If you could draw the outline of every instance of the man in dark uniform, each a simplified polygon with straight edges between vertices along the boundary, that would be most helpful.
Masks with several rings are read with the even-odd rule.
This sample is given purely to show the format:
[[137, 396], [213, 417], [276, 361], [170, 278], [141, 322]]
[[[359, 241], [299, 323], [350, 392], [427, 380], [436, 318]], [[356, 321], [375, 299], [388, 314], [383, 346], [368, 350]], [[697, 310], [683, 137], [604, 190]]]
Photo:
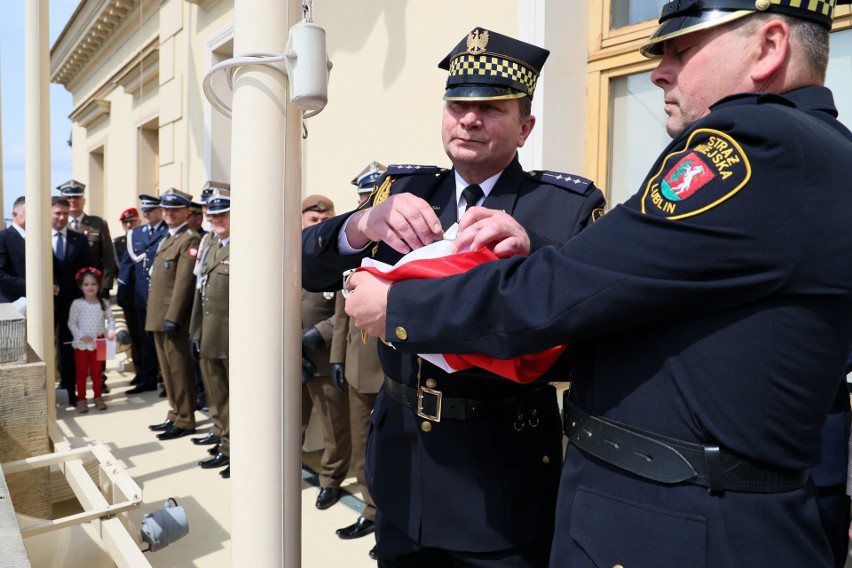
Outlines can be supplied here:
[[[132, 304], [133, 300], [132, 295], [124, 294], [120, 297], [116, 296], [117, 302], [122, 309], [130, 339], [131, 357], [135, 366], [139, 365], [142, 359], [141, 350], [141, 341], [138, 324], [136, 320], [136, 312]], [[113, 246], [116, 257], [116, 265], [120, 267], [122, 258], [127, 254], [127, 235], [130, 231], [139, 226], [139, 212], [134, 206], [126, 209], [120, 214], [119, 221], [124, 231], [122, 235], [113, 239]], [[119, 286], [121, 286], [119, 268]]]
[[108, 225], [104, 219], [100, 217], [86, 214], [84, 208], [86, 201], [84, 196], [85, 190], [85, 184], [72, 179], [56, 187], [62, 196], [66, 197], [70, 205], [68, 224], [70, 229], [83, 234], [87, 237], [94, 267], [100, 270], [103, 275], [100, 293], [101, 298], [108, 299], [116, 276], [116, 266], [115, 253]]
[[125, 394], [139, 394], [143, 392], [156, 390], [159, 372], [159, 368], [153, 336], [145, 330], [150, 284], [150, 272], [157, 249], [168, 228], [163, 221], [159, 198], [151, 195], [140, 195], [140, 207], [142, 216], [146, 223], [128, 232], [126, 253], [120, 262], [117, 295], [118, 304], [131, 306], [135, 313], [137, 335], [140, 339], [140, 360], [134, 359], [135, 376], [130, 384], [136, 385]]
[[[342, 295], [338, 295], [335, 309], [334, 330], [331, 352], [332, 379], [341, 384], [348, 383], [350, 426], [352, 445], [352, 463], [365, 505], [355, 523], [337, 530], [336, 535], [343, 539], [361, 538], [374, 532], [376, 507], [368, 488], [364, 474], [365, 450], [371, 415], [379, 391], [384, 381], [384, 376], [378, 356], [376, 338], [362, 333], [345, 313]], [[377, 181], [386, 170], [386, 166], [373, 161], [352, 180], [358, 191], [358, 206], [362, 205], [369, 197]]]
[[199, 254], [200, 261], [190, 327], [190, 347], [194, 358], [199, 361], [204, 377], [206, 391], [218, 444], [218, 453], [211, 458], [198, 463], [204, 469], [228, 467], [220, 473], [225, 477], [229, 477], [229, 319], [229, 281], [230, 263], [229, 254], [230, 232], [230, 196], [228, 190], [217, 190], [209, 198], [207, 205], [207, 216], [217, 238], [208, 240], [208, 244]]
[[[451, 375], [413, 354], [403, 354], [381, 344], [380, 355], [386, 379], [373, 411], [365, 467], [366, 480], [378, 510], [376, 519], [377, 553], [381, 566], [447, 566], [452, 562], [483, 566], [542, 566], [549, 556], [562, 451], [559, 412], [554, 388], [546, 381], [568, 379], [557, 367], [536, 383], [520, 385], [474, 368]], [[516, 238], [502, 253], [547, 249], [565, 243], [603, 211], [603, 195], [590, 181], [573, 175], [545, 171], [523, 172], [516, 151], [524, 145], [536, 121], [530, 113], [532, 95], [541, 69], [549, 53], [544, 49], [477, 27], [438, 66], [449, 70], [442, 127], [443, 145], [454, 166], [452, 170], [418, 166], [390, 166], [365, 207], [303, 232], [304, 286], [317, 291], [341, 288], [341, 272], [370, 255], [392, 265], [402, 254], [436, 240], [462, 216], [487, 207], [495, 214], [482, 230], [505, 229]], [[478, 322], [427, 309], [423, 314], [479, 326]]]
[[[353, 275], [346, 309], [359, 325], [390, 340], [402, 352], [477, 353], [506, 358], [571, 341], [572, 387], [566, 405], [565, 429], [570, 441], [561, 480], [551, 566], [831, 566], [833, 562], [808, 471], [820, 459], [820, 431], [841, 382], [852, 338], [852, 233], [848, 230], [852, 196], [848, 189], [852, 133], [838, 122], [831, 92], [823, 86], [833, 2], [695, 0], [666, 3], [658, 28], [641, 52], [662, 59], [650, 77], [665, 92], [666, 128], [673, 140], [651, 167], [634, 196], [562, 248], [542, 249], [529, 257], [499, 260], [435, 282], [424, 280], [388, 284], [368, 275]], [[454, 246], [478, 248], [478, 238], [465, 223]]]
[[[334, 292], [323, 292], [313, 293], [302, 289], [302, 344], [303, 356], [311, 364], [313, 373], [307, 379], [305, 387], [310, 398], [310, 405], [303, 399], [303, 433], [312, 407], [316, 409], [323, 429], [323, 451], [319, 475], [320, 489], [315, 504], [318, 509], [324, 510], [335, 504], [340, 498], [340, 487], [347, 475], [351, 458], [351, 445], [348, 391], [345, 382], [334, 382], [331, 377], [330, 356], [334, 326], [334, 318], [336, 301]], [[302, 203], [302, 229], [321, 223], [334, 215], [334, 203], [327, 197], [318, 194], [306, 196]]]
[[189, 345], [189, 327], [195, 288], [195, 277], [194, 270], [200, 237], [187, 223], [192, 196], [175, 189], [170, 189], [160, 197], [160, 203], [168, 230], [156, 252], [151, 270], [149, 298], [145, 329], [153, 334], [159, 364], [170, 408], [164, 422], [149, 426], [151, 430], [160, 432], [156, 437], [161, 440], [175, 439], [195, 432], [196, 389], [194, 367]]

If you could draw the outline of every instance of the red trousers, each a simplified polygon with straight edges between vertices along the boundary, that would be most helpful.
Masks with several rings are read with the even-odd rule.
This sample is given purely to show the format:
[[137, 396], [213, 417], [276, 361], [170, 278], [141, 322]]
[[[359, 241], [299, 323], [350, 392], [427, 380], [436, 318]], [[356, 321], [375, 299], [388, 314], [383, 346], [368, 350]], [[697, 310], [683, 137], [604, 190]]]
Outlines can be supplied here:
[[104, 362], [97, 360], [97, 350], [88, 350], [74, 349], [74, 356], [76, 372], [77, 401], [86, 400], [86, 382], [87, 376], [91, 376], [92, 380], [92, 389], [94, 393], [94, 398], [100, 398], [102, 395], [103, 377], [102, 375]]

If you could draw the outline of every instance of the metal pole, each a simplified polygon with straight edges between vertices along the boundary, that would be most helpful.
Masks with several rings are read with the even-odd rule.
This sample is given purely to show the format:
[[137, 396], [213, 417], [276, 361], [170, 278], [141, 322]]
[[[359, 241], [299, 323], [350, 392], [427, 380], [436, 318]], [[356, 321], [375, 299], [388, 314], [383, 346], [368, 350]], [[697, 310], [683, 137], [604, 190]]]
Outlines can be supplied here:
[[[300, 350], [296, 343], [300, 330], [300, 271], [298, 206], [300, 197], [300, 113], [288, 103], [286, 78], [278, 71], [262, 65], [242, 66], [235, 74], [232, 114], [232, 272], [230, 286], [231, 375], [236, 379], [230, 395], [232, 430], [231, 538], [233, 566], [299, 566], [301, 555], [300, 381]], [[299, 19], [299, 0], [265, 0], [257, 1], [237, 0], [235, 4], [234, 55], [255, 52], [284, 53], [288, 28]]]
[[27, 336], [30, 346], [45, 363], [48, 412], [51, 425], [56, 421], [55, 398], [55, 351], [54, 340], [52, 247], [50, 237], [51, 217], [50, 194], [50, 150], [48, 0], [30, 0], [25, 3], [25, 183], [26, 209], [26, 266]]

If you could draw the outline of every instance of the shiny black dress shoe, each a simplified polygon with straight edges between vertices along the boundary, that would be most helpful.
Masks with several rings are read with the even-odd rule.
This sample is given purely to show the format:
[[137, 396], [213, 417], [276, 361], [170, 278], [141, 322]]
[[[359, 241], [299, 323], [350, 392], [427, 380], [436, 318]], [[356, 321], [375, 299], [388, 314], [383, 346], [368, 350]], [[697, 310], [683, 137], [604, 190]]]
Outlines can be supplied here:
[[134, 394], [140, 394], [149, 391], [153, 391], [157, 389], [156, 385], [142, 384], [138, 384], [132, 388], [125, 391], [125, 394], [133, 395]]
[[327, 509], [337, 503], [339, 499], [340, 491], [339, 487], [325, 487], [320, 489], [315, 505], [317, 509], [323, 510]]
[[167, 397], [167, 393], [165, 387], [163, 387], [160, 391], [158, 396], [161, 398], [165, 398]]
[[153, 431], [164, 431], [173, 425], [173, 422], [167, 420], [159, 424], [149, 425], [148, 428]]
[[209, 433], [203, 437], [195, 438], [191, 439], [192, 443], [196, 445], [214, 445], [220, 443], [220, 438], [212, 433]]
[[217, 443], [217, 444], [208, 449], [207, 452], [212, 456], [214, 456], [220, 453], [221, 445], [221, 443]]
[[377, 560], [377, 557], [376, 546], [374, 546], [369, 550], [368, 554], [371, 559], [376, 560]]
[[135, 375], [133, 379], [130, 380], [129, 384], [134, 386], [141, 383], [142, 379], [139, 375]]
[[198, 465], [203, 469], [210, 469], [227, 466], [229, 465], [229, 456], [220, 453], [212, 458], [198, 462]]
[[336, 530], [336, 533], [339, 538], [346, 540], [359, 538], [367, 535], [373, 533], [375, 529], [375, 525], [374, 521], [369, 520], [360, 515], [355, 523], [346, 527]]
[[161, 433], [157, 435], [157, 438], [161, 440], [169, 440], [179, 438], [188, 435], [193, 434], [197, 431], [194, 428], [190, 429], [185, 429], [177, 427], [173, 425]]
[[223, 470], [219, 472], [219, 474], [222, 478], [229, 479], [230, 477], [230, 467], [228, 466]]

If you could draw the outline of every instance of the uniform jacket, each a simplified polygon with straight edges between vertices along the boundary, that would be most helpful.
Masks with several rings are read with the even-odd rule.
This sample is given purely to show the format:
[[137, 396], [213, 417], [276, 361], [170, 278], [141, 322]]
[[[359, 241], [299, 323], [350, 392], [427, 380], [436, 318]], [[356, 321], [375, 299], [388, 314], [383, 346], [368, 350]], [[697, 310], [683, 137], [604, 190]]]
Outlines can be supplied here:
[[342, 295], [338, 294], [334, 318], [334, 326], [330, 358], [331, 363], [344, 363], [345, 377], [351, 387], [364, 394], [378, 394], [384, 380], [384, 375], [377, 351], [377, 338], [370, 336], [366, 336], [366, 341], [363, 340], [361, 330], [356, 327], [344, 310], [345, 303]]
[[[433, 378], [436, 388], [448, 396], [478, 398], [517, 396], [526, 409], [535, 404], [541, 418], [536, 427], [513, 428], [512, 420], [440, 421], [424, 434], [415, 411], [389, 399], [380, 391], [372, 417], [371, 431], [367, 445], [365, 470], [369, 489], [384, 518], [425, 546], [472, 551], [502, 550], [551, 535], [562, 449], [558, 409], [554, 394], [544, 388], [540, 399], [529, 394], [541, 384], [522, 385], [473, 369], [449, 375], [409, 353], [400, 353], [380, 344], [379, 352], [384, 372], [392, 379], [416, 388], [418, 372], [423, 382]], [[603, 194], [586, 179], [552, 172], [524, 172], [516, 158], [503, 172], [482, 206], [507, 211], [529, 232], [533, 251], [565, 242], [603, 212]], [[359, 265], [361, 258], [374, 253], [375, 258], [391, 265], [402, 256], [381, 242], [360, 255], [342, 256], [337, 253], [337, 236], [348, 214], [325, 221], [303, 231], [303, 286], [310, 289], [340, 289], [342, 271]], [[394, 179], [389, 193], [409, 192], [429, 201], [446, 230], [458, 219], [454, 176], [450, 170], [418, 167], [392, 167], [377, 184], [367, 206], [376, 200], [389, 176]], [[456, 325], [479, 330], [476, 319], [456, 319], [452, 313], [427, 309], [423, 315], [436, 319], [452, 319]], [[547, 378], [566, 379], [555, 367]]]
[[119, 284], [117, 292], [117, 299], [122, 306], [129, 299], [130, 305], [142, 310], [147, 308], [150, 281], [150, 270], [153, 264], [153, 260], [160, 242], [166, 234], [168, 229], [164, 221], [160, 221], [156, 226], [152, 227], [148, 224], [137, 227], [127, 233], [129, 247], [126, 254], [122, 257], [119, 268]]
[[103, 272], [102, 288], [111, 289], [117, 274], [117, 269], [113, 244], [107, 223], [101, 217], [83, 214], [80, 220], [77, 231], [83, 234], [87, 237], [93, 264], [97, 268]]
[[302, 289], [302, 331], [311, 327], [316, 327], [324, 339], [324, 346], [305, 354], [313, 362], [317, 369], [317, 376], [330, 376], [330, 351], [334, 326], [335, 294], [330, 292], [326, 293], [312, 293]]
[[207, 359], [227, 359], [229, 352], [229, 275], [230, 266], [229, 253], [229, 243], [221, 247], [218, 239], [206, 239], [209, 245], [198, 255], [201, 260], [199, 265], [189, 333], [191, 339], [200, 340], [200, 356]]
[[120, 236], [113, 239], [113, 248], [115, 253], [117, 272], [118, 272], [121, 260], [126, 253], [127, 247], [127, 235], [125, 234]]
[[[745, 94], [722, 99], [707, 115], [675, 138], [650, 169], [637, 194], [560, 249], [545, 249], [529, 257], [489, 263], [440, 284], [410, 281], [395, 284], [388, 295], [387, 330], [404, 327], [409, 338], [396, 346], [406, 351], [475, 352], [506, 356], [539, 350], [559, 341], [572, 341], [572, 398], [588, 411], [654, 433], [700, 444], [717, 444], [735, 453], [782, 468], [807, 469], [819, 461], [820, 429], [841, 382], [852, 337], [852, 233], [849, 229], [852, 194], [849, 190], [852, 133], [835, 120], [837, 114], [830, 90], [809, 86], [781, 95]], [[831, 560], [809, 483], [797, 490], [771, 494], [729, 492], [714, 496], [698, 485], [667, 486], [649, 482], [589, 457], [572, 445], [568, 450], [560, 490], [554, 559], [571, 559], [575, 565], [645, 565], [651, 557], [655, 566], [828, 566]], [[454, 313], [453, 321], [478, 321], [477, 327], [439, 325], [433, 313]], [[473, 289], [496, 291], [489, 297], [462, 298]], [[647, 546], [665, 539], [665, 553]]]
[[163, 332], [165, 320], [174, 322], [179, 326], [189, 326], [195, 290], [195, 276], [193, 272], [200, 239], [199, 235], [185, 224], [174, 236], [164, 237], [155, 255], [152, 267], [145, 328], [148, 331]]
[[11, 226], [4, 230], [0, 231], [0, 294], [8, 302], [12, 302], [26, 295], [26, 287], [25, 240], [15, 228]]

